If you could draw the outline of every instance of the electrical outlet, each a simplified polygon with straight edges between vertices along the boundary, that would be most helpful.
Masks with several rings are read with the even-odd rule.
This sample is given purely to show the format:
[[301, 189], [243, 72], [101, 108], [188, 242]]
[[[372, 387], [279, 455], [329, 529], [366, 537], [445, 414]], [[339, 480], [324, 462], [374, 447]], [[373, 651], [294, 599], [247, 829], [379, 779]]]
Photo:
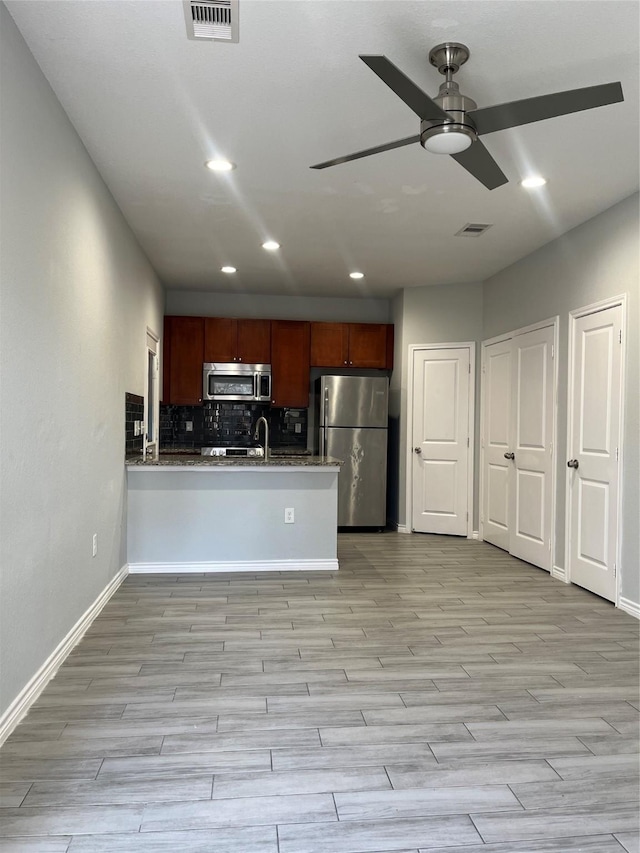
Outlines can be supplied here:
[[92, 543], [92, 557], [96, 557], [98, 549], [98, 536], [96, 532], [93, 536]]
[[294, 508], [285, 508], [285, 515], [284, 520], [286, 524], [291, 524], [295, 523], [295, 513]]
[[193, 430], [193, 421], [186, 421], [185, 423], [185, 427], [187, 432], [192, 432]]

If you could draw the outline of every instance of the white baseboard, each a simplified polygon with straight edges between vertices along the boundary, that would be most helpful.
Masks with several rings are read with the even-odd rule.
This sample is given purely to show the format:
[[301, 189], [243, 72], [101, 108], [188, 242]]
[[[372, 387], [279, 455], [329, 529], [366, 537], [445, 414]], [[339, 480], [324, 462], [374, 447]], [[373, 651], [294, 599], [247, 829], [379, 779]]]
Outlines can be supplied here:
[[127, 576], [129, 570], [125, 564], [119, 571], [71, 629], [18, 695], [0, 718], [0, 745], [6, 740], [53, 677], [70, 652], [79, 641], [94, 620]]
[[638, 619], [640, 619], [640, 603], [631, 600], [626, 598], [620, 597], [618, 607], [625, 612], [633, 616]]
[[566, 570], [564, 567], [560, 567], [556, 565], [553, 565], [551, 571], [551, 576], [565, 583], [569, 583], [567, 576]]
[[393, 526], [398, 533], [406, 534], [410, 534], [412, 531], [406, 525], [393, 522], [391, 526]]
[[193, 573], [199, 574], [208, 573], [254, 572], [307, 571], [337, 571], [339, 567], [338, 560], [303, 559], [297, 560], [243, 561], [198, 562], [188, 563], [129, 563], [128, 568], [129, 574], [166, 573], [172, 574]]
[[473, 531], [472, 532], [470, 538], [473, 540], [479, 540], [479, 531], [475, 530]]

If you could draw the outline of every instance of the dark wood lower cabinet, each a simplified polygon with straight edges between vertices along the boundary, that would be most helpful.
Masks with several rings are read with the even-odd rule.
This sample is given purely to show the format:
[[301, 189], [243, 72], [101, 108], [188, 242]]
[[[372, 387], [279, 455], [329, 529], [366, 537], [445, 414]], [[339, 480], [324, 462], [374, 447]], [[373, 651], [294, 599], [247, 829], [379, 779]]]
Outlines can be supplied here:
[[280, 407], [305, 408], [309, 406], [310, 336], [310, 323], [303, 321], [286, 321], [280, 320], [271, 322], [272, 406]]

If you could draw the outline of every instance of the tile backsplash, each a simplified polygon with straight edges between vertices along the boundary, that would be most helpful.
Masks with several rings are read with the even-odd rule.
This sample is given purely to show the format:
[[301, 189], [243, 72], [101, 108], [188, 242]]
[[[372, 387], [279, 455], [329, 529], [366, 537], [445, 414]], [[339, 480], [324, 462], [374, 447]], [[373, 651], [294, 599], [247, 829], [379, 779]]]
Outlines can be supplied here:
[[270, 428], [270, 443], [272, 447], [294, 447], [307, 448], [307, 409], [273, 409], [268, 406], [256, 403], [208, 402], [200, 406], [190, 406], [160, 405], [160, 450], [175, 449], [185, 450], [220, 444], [237, 444], [241, 446], [252, 443], [256, 421], [261, 416], [266, 417]]
[[138, 422], [144, 427], [144, 397], [130, 393], [125, 393], [125, 451], [127, 455], [138, 452], [141, 453], [143, 448], [143, 432], [141, 431], [139, 435], [135, 435], [135, 423]]

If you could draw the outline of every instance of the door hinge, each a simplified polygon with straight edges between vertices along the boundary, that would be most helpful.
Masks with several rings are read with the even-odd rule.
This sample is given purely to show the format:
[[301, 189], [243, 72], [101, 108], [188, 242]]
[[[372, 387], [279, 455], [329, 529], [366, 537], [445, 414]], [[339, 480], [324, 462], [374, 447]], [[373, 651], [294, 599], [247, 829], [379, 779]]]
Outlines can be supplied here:
[[622, 341], [622, 331], [620, 328], [619, 333], [619, 342], [621, 345]]
[[471, 371], [471, 365], [469, 362], [468, 368], [468, 372], [470, 375]]
[[486, 372], [486, 367], [483, 363], [482, 368], [482, 374], [485, 374]]
[[616, 447], [616, 461], [619, 461], [619, 449], [620, 448]]
[[551, 344], [551, 359], [554, 359], [555, 352], [555, 348], [554, 344]]
[[618, 576], [617, 575], [617, 565], [614, 561], [613, 567], [614, 573], [614, 577]]
[[553, 454], [553, 442], [550, 442], [550, 450], [549, 450], [551, 457]]
[[469, 514], [467, 511], [466, 515], [466, 519], [468, 522], [469, 518]]
[[467, 438], [467, 447], [471, 446], [470, 445], [470, 441], [468, 436]]

